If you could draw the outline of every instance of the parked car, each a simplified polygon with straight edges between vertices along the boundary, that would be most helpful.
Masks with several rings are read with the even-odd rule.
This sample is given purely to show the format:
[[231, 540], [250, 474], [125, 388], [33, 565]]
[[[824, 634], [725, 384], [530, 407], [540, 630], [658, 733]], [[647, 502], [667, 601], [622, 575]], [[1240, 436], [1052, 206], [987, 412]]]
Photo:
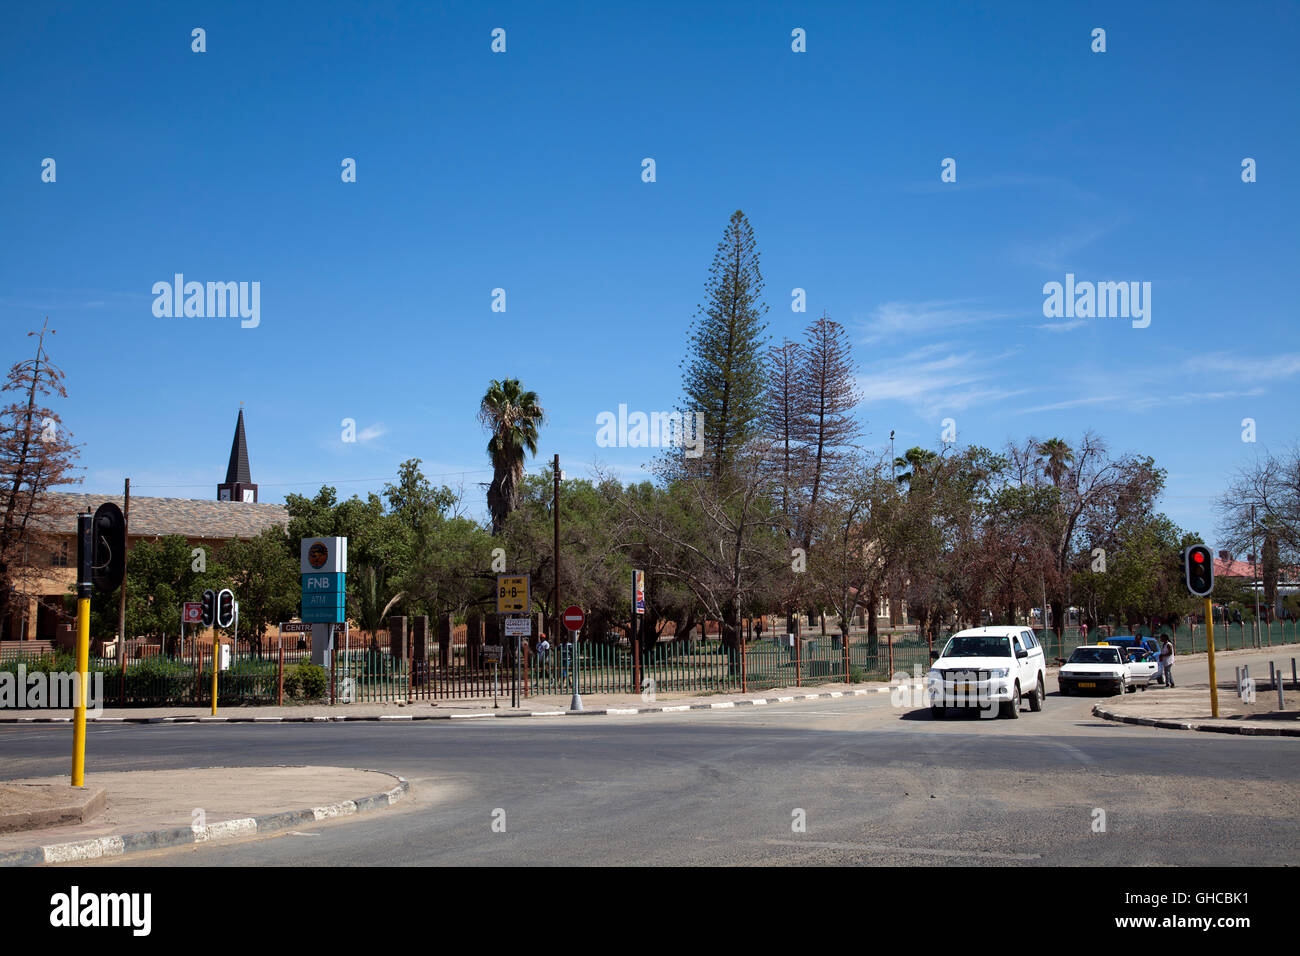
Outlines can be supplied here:
[[1138, 648], [1142, 648], [1158, 657], [1159, 653], [1159, 644], [1153, 637], [1140, 637], [1126, 634], [1112, 636], [1093, 642], [1099, 646], [1116, 646], [1122, 648], [1126, 651]]
[[927, 693], [933, 719], [945, 717], [947, 708], [975, 706], [985, 710], [997, 704], [1001, 716], [1011, 718], [1019, 717], [1022, 700], [1027, 698], [1032, 712], [1041, 711], [1045, 696], [1045, 661], [1042, 647], [1030, 629], [1014, 626], [991, 626], [964, 630], [952, 636], [935, 659], [927, 678]]
[[1154, 672], [1154, 667], [1147, 673], [1144, 665], [1130, 664], [1125, 660], [1123, 649], [1108, 645], [1085, 645], [1076, 648], [1058, 673], [1058, 685], [1062, 694], [1088, 690], [1122, 694], [1137, 686], [1131, 668], [1135, 667], [1147, 675], [1142, 682], [1143, 687]]

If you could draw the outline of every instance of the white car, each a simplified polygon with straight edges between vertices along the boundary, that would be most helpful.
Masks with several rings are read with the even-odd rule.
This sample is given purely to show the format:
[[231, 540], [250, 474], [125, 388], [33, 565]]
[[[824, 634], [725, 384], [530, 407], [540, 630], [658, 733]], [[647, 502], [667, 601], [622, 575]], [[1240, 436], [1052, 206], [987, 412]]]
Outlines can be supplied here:
[[1081, 646], [1075, 649], [1058, 673], [1058, 683], [1061, 693], [1067, 695], [1074, 691], [1107, 691], [1112, 694], [1121, 694], [1147, 685], [1153, 677], [1156, 669], [1155, 663], [1147, 660], [1126, 661], [1121, 648], [1104, 644]]
[[1045, 656], [1042, 648], [1030, 629], [1017, 626], [989, 626], [964, 630], [952, 636], [933, 663], [927, 678], [927, 694], [934, 719], [945, 717], [947, 708], [975, 706], [992, 716], [995, 705], [1000, 716], [1018, 718], [1023, 700], [1027, 699], [1031, 710], [1036, 712], [1042, 709], [1045, 696]]

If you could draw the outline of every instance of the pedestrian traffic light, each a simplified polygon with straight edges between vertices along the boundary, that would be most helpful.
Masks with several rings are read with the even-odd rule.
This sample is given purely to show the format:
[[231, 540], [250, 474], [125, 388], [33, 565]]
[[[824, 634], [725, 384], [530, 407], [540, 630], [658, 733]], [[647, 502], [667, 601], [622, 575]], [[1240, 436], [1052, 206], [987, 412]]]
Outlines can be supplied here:
[[229, 628], [235, 621], [235, 602], [233, 592], [229, 589], [222, 589], [217, 596], [216, 624], [222, 628]]
[[201, 604], [201, 619], [204, 627], [209, 627], [213, 626], [216, 616], [216, 593], [211, 589], [207, 589], [203, 592]]
[[1198, 597], [1208, 597], [1213, 589], [1214, 578], [1212, 554], [1209, 548], [1203, 545], [1197, 545], [1186, 548], [1183, 554], [1186, 586], [1191, 594]]

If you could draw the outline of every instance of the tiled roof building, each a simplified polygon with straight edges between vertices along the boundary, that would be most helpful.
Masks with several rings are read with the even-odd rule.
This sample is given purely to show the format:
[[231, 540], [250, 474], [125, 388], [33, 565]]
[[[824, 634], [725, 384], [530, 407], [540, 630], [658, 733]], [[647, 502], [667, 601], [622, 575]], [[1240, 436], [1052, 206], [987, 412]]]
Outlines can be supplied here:
[[257, 503], [257, 486], [252, 483], [242, 408], [239, 414], [225, 482], [218, 486], [218, 500], [130, 496], [128, 511], [122, 495], [50, 492], [48, 497], [57, 504], [59, 517], [41, 523], [42, 543], [31, 547], [41, 551], [28, 557], [39, 573], [24, 589], [29, 600], [13, 602], [14, 612], [0, 624], [0, 640], [45, 640], [66, 645], [70, 638], [71, 623], [64, 613], [64, 599], [75, 583], [77, 513], [93, 512], [104, 502], [112, 502], [127, 512], [128, 546], [141, 540], [173, 535], [184, 536], [192, 546], [219, 545], [235, 540], [255, 538], [268, 528], [276, 527], [287, 533], [289, 518], [285, 505]]

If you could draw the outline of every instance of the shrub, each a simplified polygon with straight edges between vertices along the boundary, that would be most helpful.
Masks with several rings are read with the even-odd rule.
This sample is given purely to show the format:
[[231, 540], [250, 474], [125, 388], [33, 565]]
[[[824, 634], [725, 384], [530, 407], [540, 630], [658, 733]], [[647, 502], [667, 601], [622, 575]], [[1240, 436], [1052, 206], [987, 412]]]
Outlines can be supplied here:
[[864, 678], [863, 671], [857, 666], [855, 665], [850, 668], [848, 676], [848, 682], [854, 684], [863, 682]]
[[283, 684], [284, 696], [288, 699], [295, 699], [300, 697], [302, 693], [302, 681], [298, 666], [291, 668], [286, 668], [283, 677]]
[[328, 682], [325, 669], [317, 665], [306, 663], [300, 663], [297, 668], [301, 696], [307, 700], [319, 699], [325, 696], [327, 692]]

